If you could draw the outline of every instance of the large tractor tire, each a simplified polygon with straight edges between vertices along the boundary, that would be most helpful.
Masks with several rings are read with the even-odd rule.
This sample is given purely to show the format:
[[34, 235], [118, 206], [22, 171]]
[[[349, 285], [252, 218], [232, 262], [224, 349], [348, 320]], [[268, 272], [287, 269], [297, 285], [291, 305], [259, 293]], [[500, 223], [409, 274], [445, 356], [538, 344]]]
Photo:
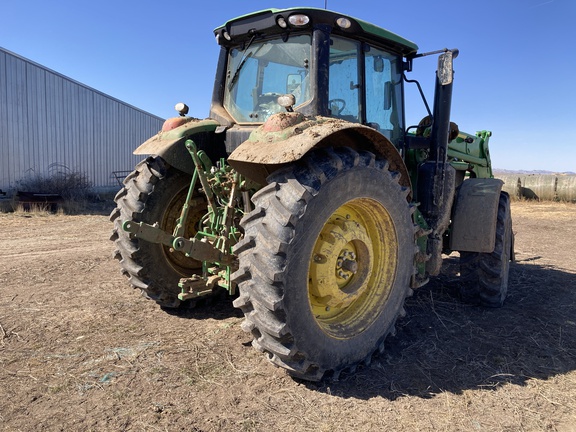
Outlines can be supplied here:
[[488, 307], [501, 307], [507, 295], [510, 262], [513, 258], [513, 248], [514, 238], [512, 228], [512, 221], [509, 195], [505, 192], [501, 192], [499, 200], [497, 219], [495, 248], [492, 253], [460, 252], [461, 295], [463, 300], [469, 303], [473, 303]]
[[254, 195], [255, 209], [241, 220], [246, 234], [234, 249], [239, 258], [239, 269], [233, 276], [239, 285], [240, 296], [233, 303], [246, 314], [242, 328], [253, 335], [252, 346], [268, 355], [271, 362], [288, 370], [292, 376], [315, 382], [329, 375], [335, 380], [342, 371], [352, 371], [361, 363], [368, 364], [376, 351], [382, 352], [386, 336], [394, 331], [395, 322], [402, 313], [405, 299], [412, 292], [409, 286], [414, 269], [415, 239], [410, 207], [406, 198], [409, 191], [398, 184], [399, 174], [389, 171], [387, 162], [367, 152], [357, 152], [348, 147], [315, 151], [298, 162], [268, 177], [269, 184]]
[[[109, 216], [114, 225], [112, 239], [117, 247], [113, 255], [119, 260], [124, 275], [128, 277], [132, 286], [141, 290], [144, 295], [154, 300], [162, 307], [173, 308], [180, 306], [178, 281], [182, 278], [201, 273], [201, 263], [188, 257], [181, 253], [172, 251], [169, 247], [134, 238], [122, 229], [122, 223], [127, 220], [151, 224], [158, 223], [160, 229], [172, 234], [190, 186], [191, 176], [184, 173], [170, 166], [161, 157], [149, 157], [137, 165], [132, 173], [128, 175], [124, 181], [124, 186], [115, 197], [116, 207]], [[202, 216], [207, 212], [205, 199], [199, 194], [193, 200], [185, 230], [186, 238], [193, 237]]]

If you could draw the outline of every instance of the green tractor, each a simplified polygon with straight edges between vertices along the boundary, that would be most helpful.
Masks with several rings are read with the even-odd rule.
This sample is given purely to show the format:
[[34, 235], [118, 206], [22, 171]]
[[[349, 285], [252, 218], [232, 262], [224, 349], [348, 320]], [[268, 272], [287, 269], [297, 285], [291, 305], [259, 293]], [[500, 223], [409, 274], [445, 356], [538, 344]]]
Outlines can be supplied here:
[[[405, 298], [440, 272], [443, 255], [459, 250], [462, 296], [469, 301], [493, 307], [501, 306], [506, 296], [509, 267], [514, 251], [509, 197], [502, 189], [502, 181], [493, 178], [488, 148], [489, 132], [463, 133], [450, 120], [454, 49], [420, 54], [416, 44], [375, 25], [331, 11], [311, 8], [267, 9], [230, 20], [214, 30], [220, 51], [209, 117], [202, 120], [189, 117], [186, 104], [175, 105], [180, 116], [166, 120], [161, 131], [133, 152], [147, 156], [126, 179], [115, 199], [117, 207], [111, 214], [115, 255], [130, 283], [164, 308], [177, 308], [225, 292], [235, 297], [233, 304], [246, 315], [242, 328], [253, 335], [253, 346], [297, 378], [314, 381], [353, 371], [384, 349], [384, 341], [404, 312]], [[438, 54], [434, 103], [431, 111], [417, 82], [406, 77], [419, 57]], [[404, 86], [415, 82], [429, 114], [416, 126], [405, 125]]]

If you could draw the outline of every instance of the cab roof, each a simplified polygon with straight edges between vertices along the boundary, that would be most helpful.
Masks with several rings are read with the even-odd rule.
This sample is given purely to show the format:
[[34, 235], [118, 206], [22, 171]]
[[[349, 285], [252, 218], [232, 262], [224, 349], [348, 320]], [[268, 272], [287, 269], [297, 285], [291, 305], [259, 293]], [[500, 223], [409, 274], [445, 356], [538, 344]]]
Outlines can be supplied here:
[[[365, 21], [333, 11], [316, 8], [296, 7], [284, 9], [265, 9], [231, 19], [214, 30], [219, 43], [225, 46], [240, 43], [251, 38], [254, 33], [261, 33], [266, 35], [279, 34], [322, 26], [330, 26], [334, 34], [347, 35], [354, 39], [367, 41], [390, 48], [406, 57], [412, 56], [418, 51], [418, 45], [392, 32]], [[285, 29], [278, 25], [278, 21], [282, 19], [287, 23], [289, 16], [303, 14], [309, 17], [309, 23], [304, 26], [293, 26], [289, 24]], [[347, 28], [343, 28], [336, 23], [339, 18], [346, 18], [352, 24]], [[228, 37], [223, 37], [225, 32]]]

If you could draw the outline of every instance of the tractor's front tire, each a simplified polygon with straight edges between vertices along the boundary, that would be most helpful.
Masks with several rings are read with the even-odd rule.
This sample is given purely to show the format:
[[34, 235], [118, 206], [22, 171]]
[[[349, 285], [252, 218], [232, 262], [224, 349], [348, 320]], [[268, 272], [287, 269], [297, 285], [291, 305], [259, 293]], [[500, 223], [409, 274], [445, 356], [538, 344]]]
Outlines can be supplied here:
[[[128, 220], [150, 224], [158, 223], [160, 229], [172, 234], [186, 198], [191, 179], [190, 175], [184, 173], [170, 166], [161, 157], [149, 157], [137, 165], [132, 173], [128, 175], [124, 181], [124, 187], [116, 194], [115, 201], [117, 206], [110, 215], [110, 219], [114, 224], [111, 240], [115, 243], [116, 249], [114, 255], [119, 261], [124, 275], [128, 277], [132, 286], [141, 290], [145, 296], [156, 301], [161, 307], [172, 308], [180, 306], [181, 302], [177, 297], [180, 291], [178, 285], [180, 278], [189, 277], [193, 274], [201, 274], [201, 263], [178, 252], [171, 251], [169, 247], [134, 238], [127, 232], [122, 229], [123, 222]], [[187, 238], [194, 236], [200, 218], [206, 213], [206, 201], [199, 195], [193, 199], [185, 234]]]
[[509, 195], [505, 192], [501, 192], [499, 202], [497, 218], [495, 248], [492, 253], [460, 252], [461, 296], [464, 302], [479, 304], [488, 307], [502, 307], [507, 295], [510, 262], [513, 258], [513, 245], [514, 237], [512, 229], [512, 221]]
[[246, 235], [235, 247], [241, 268], [232, 276], [239, 285], [240, 296], [233, 303], [246, 314], [242, 328], [253, 335], [253, 346], [268, 355], [271, 362], [286, 369], [293, 376], [312, 381], [321, 380], [327, 373], [337, 377], [343, 370], [353, 370], [361, 363], [368, 363], [373, 353], [383, 350], [385, 337], [393, 331], [396, 320], [402, 312], [405, 299], [411, 292], [410, 279], [414, 271], [415, 238], [409, 203], [406, 198], [409, 191], [398, 184], [398, 174], [388, 170], [388, 163], [367, 152], [357, 152], [347, 147], [317, 151], [304, 157], [301, 161], [272, 175], [268, 185], [254, 195], [255, 209], [241, 220]]

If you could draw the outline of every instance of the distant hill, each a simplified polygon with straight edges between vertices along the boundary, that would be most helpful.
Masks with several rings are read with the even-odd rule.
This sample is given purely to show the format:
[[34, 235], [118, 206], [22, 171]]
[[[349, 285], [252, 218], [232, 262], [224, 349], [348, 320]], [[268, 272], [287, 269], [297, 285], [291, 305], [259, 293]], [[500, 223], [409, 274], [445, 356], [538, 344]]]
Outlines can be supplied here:
[[518, 174], [519, 175], [576, 175], [576, 172], [558, 172], [543, 170], [514, 170], [502, 169], [494, 168], [493, 172], [495, 176], [502, 175]]

